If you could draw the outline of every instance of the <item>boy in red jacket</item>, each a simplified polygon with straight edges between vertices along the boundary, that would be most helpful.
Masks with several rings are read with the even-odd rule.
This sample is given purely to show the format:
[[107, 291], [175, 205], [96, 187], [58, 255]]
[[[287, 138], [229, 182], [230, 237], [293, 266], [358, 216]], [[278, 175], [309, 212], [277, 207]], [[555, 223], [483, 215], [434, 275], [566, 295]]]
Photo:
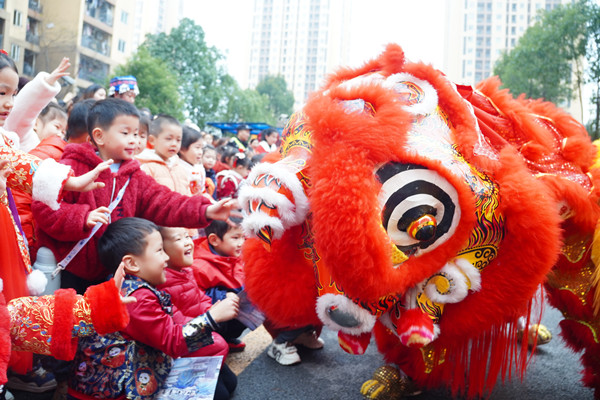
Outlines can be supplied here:
[[[106, 224], [124, 217], [142, 217], [164, 226], [179, 226], [194, 228], [206, 226], [213, 219], [228, 219], [231, 210], [236, 207], [235, 201], [223, 201], [213, 204], [202, 196], [187, 197], [171, 191], [140, 170], [139, 163], [132, 158], [138, 141], [139, 113], [135, 106], [122, 100], [111, 98], [97, 102], [90, 110], [88, 117], [88, 132], [92, 143], [72, 144], [66, 147], [61, 162], [72, 167], [76, 175], [89, 171], [104, 160], [114, 160], [110, 170], [103, 171], [97, 180], [104, 183], [104, 188], [87, 193], [78, 194], [66, 193], [59, 209], [55, 211], [37, 201], [32, 204], [33, 215], [37, 224], [36, 231], [40, 246], [51, 248], [57, 261], [63, 260], [68, 254], [73, 257], [61, 274], [61, 286], [75, 288], [78, 293], [83, 293], [90, 285], [102, 282], [108, 275], [106, 268], [100, 264], [97, 258], [97, 241], [106, 228]], [[97, 223], [102, 226], [75, 255], [73, 250], [79, 241], [88, 237]]]
[[[206, 237], [198, 239], [194, 255], [194, 261], [192, 267], [197, 284], [212, 300], [213, 304], [224, 299], [231, 293], [239, 293], [243, 288], [244, 282], [243, 263], [240, 257], [243, 243], [245, 239], [244, 234], [237, 218], [232, 218], [233, 226], [223, 221], [213, 221], [205, 230]], [[246, 345], [238, 338], [247, 327], [237, 320], [231, 320], [221, 325], [219, 331], [228, 343], [231, 352], [243, 351]]]

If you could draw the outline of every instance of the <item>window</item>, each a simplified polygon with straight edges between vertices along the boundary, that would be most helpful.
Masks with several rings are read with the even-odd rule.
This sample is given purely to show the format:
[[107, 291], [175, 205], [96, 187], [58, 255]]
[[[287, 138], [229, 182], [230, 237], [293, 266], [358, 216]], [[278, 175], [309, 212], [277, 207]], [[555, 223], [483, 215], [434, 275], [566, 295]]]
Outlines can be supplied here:
[[125, 52], [126, 42], [123, 40], [119, 39], [118, 46], [118, 50], [121, 52]]
[[12, 59], [16, 62], [18, 62], [20, 58], [20, 54], [21, 50], [20, 46], [15, 44], [12, 44], [11, 47], [11, 53], [10, 55]]
[[14, 10], [13, 20], [13, 24], [16, 26], [22, 26], [22, 14], [20, 11], [16, 10]]
[[98, 83], [103, 83], [106, 79], [108, 75], [109, 69], [108, 64], [103, 63], [99, 61], [83, 55], [84, 54], [80, 54], [80, 67], [78, 73], [78, 77], [90, 81]]
[[35, 75], [35, 71], [36, 55], [37, 54], [32, 51], [27, 49], [26, 48], [24, 52], [23, 69], [23, 73], [24, 75], [33, 76]]
[[128, 13], [124, 11], [121, 11], [121, 21], [123, 24], [127, 24], [128, 18]]

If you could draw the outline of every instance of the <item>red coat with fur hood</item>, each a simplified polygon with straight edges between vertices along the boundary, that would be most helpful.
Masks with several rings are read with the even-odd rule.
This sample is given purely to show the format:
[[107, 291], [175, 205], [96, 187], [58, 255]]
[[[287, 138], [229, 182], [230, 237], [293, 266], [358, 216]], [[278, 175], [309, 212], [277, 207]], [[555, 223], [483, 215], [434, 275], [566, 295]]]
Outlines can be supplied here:
[[[71, 250], [79, 240], [86, 238], [91, 231], [85, 226], [88, 214], [99, 207], [108, 206], [129, 178], [131, 178], [122, 200], [111, 214], [111, 222], [126, 217], [142, 217], [163, 226], [196, 228], [206, 226], [208, 222], [205, 216], [206, 209], [211, 203], [202, 196], [187, 197], [174, 192], [159, 184], [151, 177], [142, 171], [137, 160], [129, 160], [123, 162], [115, 175], [109, 170], [102, 171], [97, 181], [105, 183], [106, 187], [83, 193], [65, 192], [60, 208], [55, 212], [41, 202], [34, 201], [32, 205], [33, 214], [37, 224], [38, 245], [50, 248], [58, 261], [62, 260]], [[108, 273], [100, 263], [97, 256], [97, 242], [107, 227], [103, 226], [68, 265], [66, 269], [77, 276], [91, 282], [105, 279]], [[76, 176], [86, 173], [103, 161], [97, 154], [90, 143], [67, 145], [61, 162], [71, 166]]]

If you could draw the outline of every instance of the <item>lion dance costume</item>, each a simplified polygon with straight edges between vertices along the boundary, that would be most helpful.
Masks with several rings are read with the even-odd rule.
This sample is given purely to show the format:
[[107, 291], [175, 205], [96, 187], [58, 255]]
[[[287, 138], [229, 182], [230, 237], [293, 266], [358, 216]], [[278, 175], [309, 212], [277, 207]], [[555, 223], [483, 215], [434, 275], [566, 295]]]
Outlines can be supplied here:
[[[254, 167], [239, 197], [246, 211], [243, 227], [252, 237], [244, 247], [248, 294], [270, 319], [283, 327], [323, 324], [337, 331], [341, 347], [355, 355], [365, 351], [373, 333], [380, 353], [422, 387], [448, 386], [454, 395], [478, 396], [490, 392], [499, 378], [508, 379], [514, 367], [522, 377], [528, 358], [527, 344], [517, 341], [517, 319], [523, 315], [531, 316], [532, 297], [543, 282], [551, 304], [563, 311], [562, 334], [572, 349], [583, 351], [584, 383], [594, 389], [600, 399], [600, 294], [596, 290], [600, 274], [595, 265], [600, 257], [596, 228], [599, 217], [599, 170], [593, 165], [598, 155], [583, 126], [550, 103], [512, 97], [494, 77], [474, 87], [455, 85], [430, 65], [409, 62], [399, 46], [390, 44], [381, 56], [357, 69], [342, 69], [291, 118], [285, 130], [280, 157]], [[374, 398], [394, 398], [394, 381], [401, 377], [388, 368], [363, 385], [363, 395]]]

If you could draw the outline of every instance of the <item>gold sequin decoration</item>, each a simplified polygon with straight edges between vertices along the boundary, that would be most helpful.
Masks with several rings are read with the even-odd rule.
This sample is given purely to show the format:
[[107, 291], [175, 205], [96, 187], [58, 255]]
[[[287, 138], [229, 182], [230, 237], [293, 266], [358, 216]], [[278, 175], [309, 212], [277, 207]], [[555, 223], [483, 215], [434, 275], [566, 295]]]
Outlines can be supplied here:
[[433, 345], [427, 345], [420, 349], [425, 366], [425, 373], [429, 374], [436, 366], [445, 363], [446, 349], [439, 349], [439, 356], [437, 355]]
[[562, 254], [566, 257], [569, 262], [574, 263], [579, 262], [587, 252], [588, 248], [589, 239], [589, 235], [585, 236], [581, 235], [574, 235], [565, 239], [564, 244], [561, 250]]

